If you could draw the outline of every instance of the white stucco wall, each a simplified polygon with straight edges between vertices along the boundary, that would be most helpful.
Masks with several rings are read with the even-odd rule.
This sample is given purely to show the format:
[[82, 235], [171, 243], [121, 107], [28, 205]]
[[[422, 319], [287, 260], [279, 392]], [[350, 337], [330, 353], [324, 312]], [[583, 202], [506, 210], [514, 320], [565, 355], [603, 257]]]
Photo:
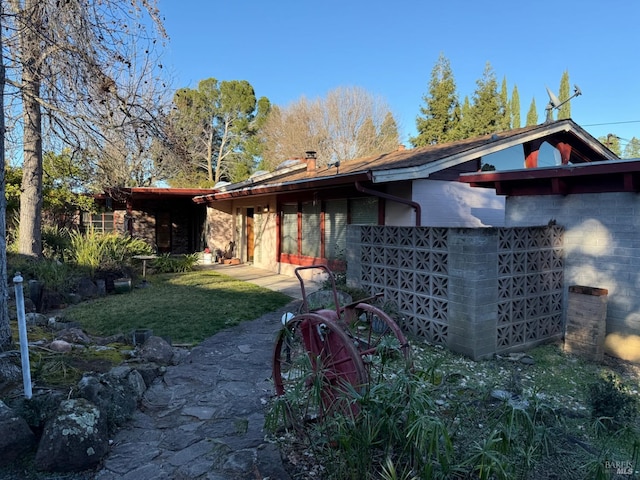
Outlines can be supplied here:
[[581, 285], [608, 289], [607, 308], [607, 334], [605, 346], [608, 352], [625, 359], [640, 362], [640, 196], [633, 193], [603, 193], [597, 194], [509, 197], [506, 203], [506, 226], [544, 225], [553, 219], [565, 228], [565, 286]]
[[482, 227], [493, 226], [497, 227], [504, 226], [504, 215], [505, 201], [504, 197], [496, 195], [494, 189], [472, 188], [467, 184], [459, 182], [427, 180], [415, 180], [413, 184], [413, 201], [420, 203], [422, 207], [422, 226], [453, 227]]

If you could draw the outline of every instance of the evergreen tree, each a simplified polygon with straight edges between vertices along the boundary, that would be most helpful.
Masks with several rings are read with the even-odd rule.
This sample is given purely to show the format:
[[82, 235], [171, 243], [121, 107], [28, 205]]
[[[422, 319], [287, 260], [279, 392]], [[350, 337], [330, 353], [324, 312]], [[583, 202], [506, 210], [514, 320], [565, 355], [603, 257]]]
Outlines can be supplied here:
[[511, 107], [509, 102], [507, 84], [506, 77], [503, 77], [500, 93], [499, 100], [500, 129], [503, 131], [511, 129]]
[[377, 139], [377, 152], [382, 152], [395, 150], [398, 146], [400, 142], [397, 123], [391, 112], [387, 112], [378, 132]]
[[468, 96], [465, 96], [462, 106], [459, 109], [459, 120], [456, 135], [456, 139], [464, 139], [473, 136], [473, 116], [472, 107]]
[[[560, 84], [559, 93], [558, 99], [563, 102], [570, 98], [569, 72], [565, 70], [562, 75]], [[558, 120], [562, 119], [566, 119], [571, 117], [571, 111], [570, 102], [566, 102], [559, 108], [557, 118]]]
[[498, 89], [495, 74], [489, 62], [487, 62], [481, 79], [476, 82], [477, 87], [473, 97], [472, 111], [473, 123], [473, 127], [472, 136], [478, 136], [494, 132], [500, 128], [500, 110]]
[[530, 105], [527, 115], [526, 120], [526, 126], [530, 126], [537, 125], [538, 123], [538, 115], [535, 100], [535, 98], [533, 98]]
[[634, 136], [631, 139], [627, 145], [624, 150], [623, 158], [640, 158], [640, 140]]
[[416, 147], [446, 142], [454, 140], [457, 129], [455, 114], [458, 103], [455, 82], [449, 60], [441, 53], [437, 62], [432, 70], [429, 85], [429, 93], [423, 97], [424, 103], [420, 110], [421, 114], [416, 120], [418, 135], [409, 140]]
[[512, 92], [511, 100], [510, 104], [511, 120], [511, 124], [512, 128], [520, 128], [521, 124], [520, 111], [520, 104], [519, 93], [517, 88], [518, 87], [514, 85]]

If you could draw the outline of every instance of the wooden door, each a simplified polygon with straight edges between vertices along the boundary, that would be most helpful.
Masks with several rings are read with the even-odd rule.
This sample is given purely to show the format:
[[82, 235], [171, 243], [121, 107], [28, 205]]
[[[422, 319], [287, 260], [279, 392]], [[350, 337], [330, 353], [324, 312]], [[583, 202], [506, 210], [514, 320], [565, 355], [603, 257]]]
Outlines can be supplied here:
[[247, 261], [253, 262], [254, 256], [254, 208], [248, 208], [246, 218], [246, 233], [247, 257]]

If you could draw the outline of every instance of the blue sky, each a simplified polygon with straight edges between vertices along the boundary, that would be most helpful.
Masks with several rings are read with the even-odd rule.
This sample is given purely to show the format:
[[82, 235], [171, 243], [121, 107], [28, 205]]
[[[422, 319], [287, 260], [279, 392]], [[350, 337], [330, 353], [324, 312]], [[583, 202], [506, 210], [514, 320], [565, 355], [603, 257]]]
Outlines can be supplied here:
[[562, 73], [568, 70], [572, 87], [576, 83], [584, 94], [571, 101], [572, 118], [595, 137], [614, 133], [620, 137], [623, 147], [632, 136], [640, 138], [640, 66], [638, 50], [640, 46], [640, 2], [633, 0], [540, 0], [536, 2], [447, 0], [433, 1], [326, 0], [313, 2], [302, 0], [158, 0], [169, 36], [165, 65], [172, 75], [175, 88], [197, 86], [198, 81], [211, 77], [221, 80], [247, 80], [254, 88], [257, 96], [265, 96], [274, 104], [285, 106], [301, 98], [318, 99], [337, 87], [358, 86], [385, 100], [398, 120], [402, 141], [409, 147], [409, 137], [416, 134], [415, 121], [427, 90], [431, 71], [441, 52], [450, 60], [460, 97], [472, 96], [487, 61], [491, 63], [499, 83], [506, 77], [510, 94], [515, 83], [519, 91], [523, 125], [532, 97], [536, 100], [539, 122], [543, 122], [548, 99], [546, 86], [557, 94]]

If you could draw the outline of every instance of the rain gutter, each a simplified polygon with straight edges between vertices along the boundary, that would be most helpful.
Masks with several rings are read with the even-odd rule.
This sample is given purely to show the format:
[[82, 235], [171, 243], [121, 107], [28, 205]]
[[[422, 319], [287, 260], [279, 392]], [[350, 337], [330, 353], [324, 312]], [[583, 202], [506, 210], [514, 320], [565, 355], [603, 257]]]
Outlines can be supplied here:
[[363, 186], [360, 181], [356, 181], [355, 184], [356, 190], [366, 194], [378, 197], [407, 205], [413, 208], [415, 212], [415, 226], [421, 226], [421, 207], [419, 203], [399, 197], [386, 193], [370, 189]]

